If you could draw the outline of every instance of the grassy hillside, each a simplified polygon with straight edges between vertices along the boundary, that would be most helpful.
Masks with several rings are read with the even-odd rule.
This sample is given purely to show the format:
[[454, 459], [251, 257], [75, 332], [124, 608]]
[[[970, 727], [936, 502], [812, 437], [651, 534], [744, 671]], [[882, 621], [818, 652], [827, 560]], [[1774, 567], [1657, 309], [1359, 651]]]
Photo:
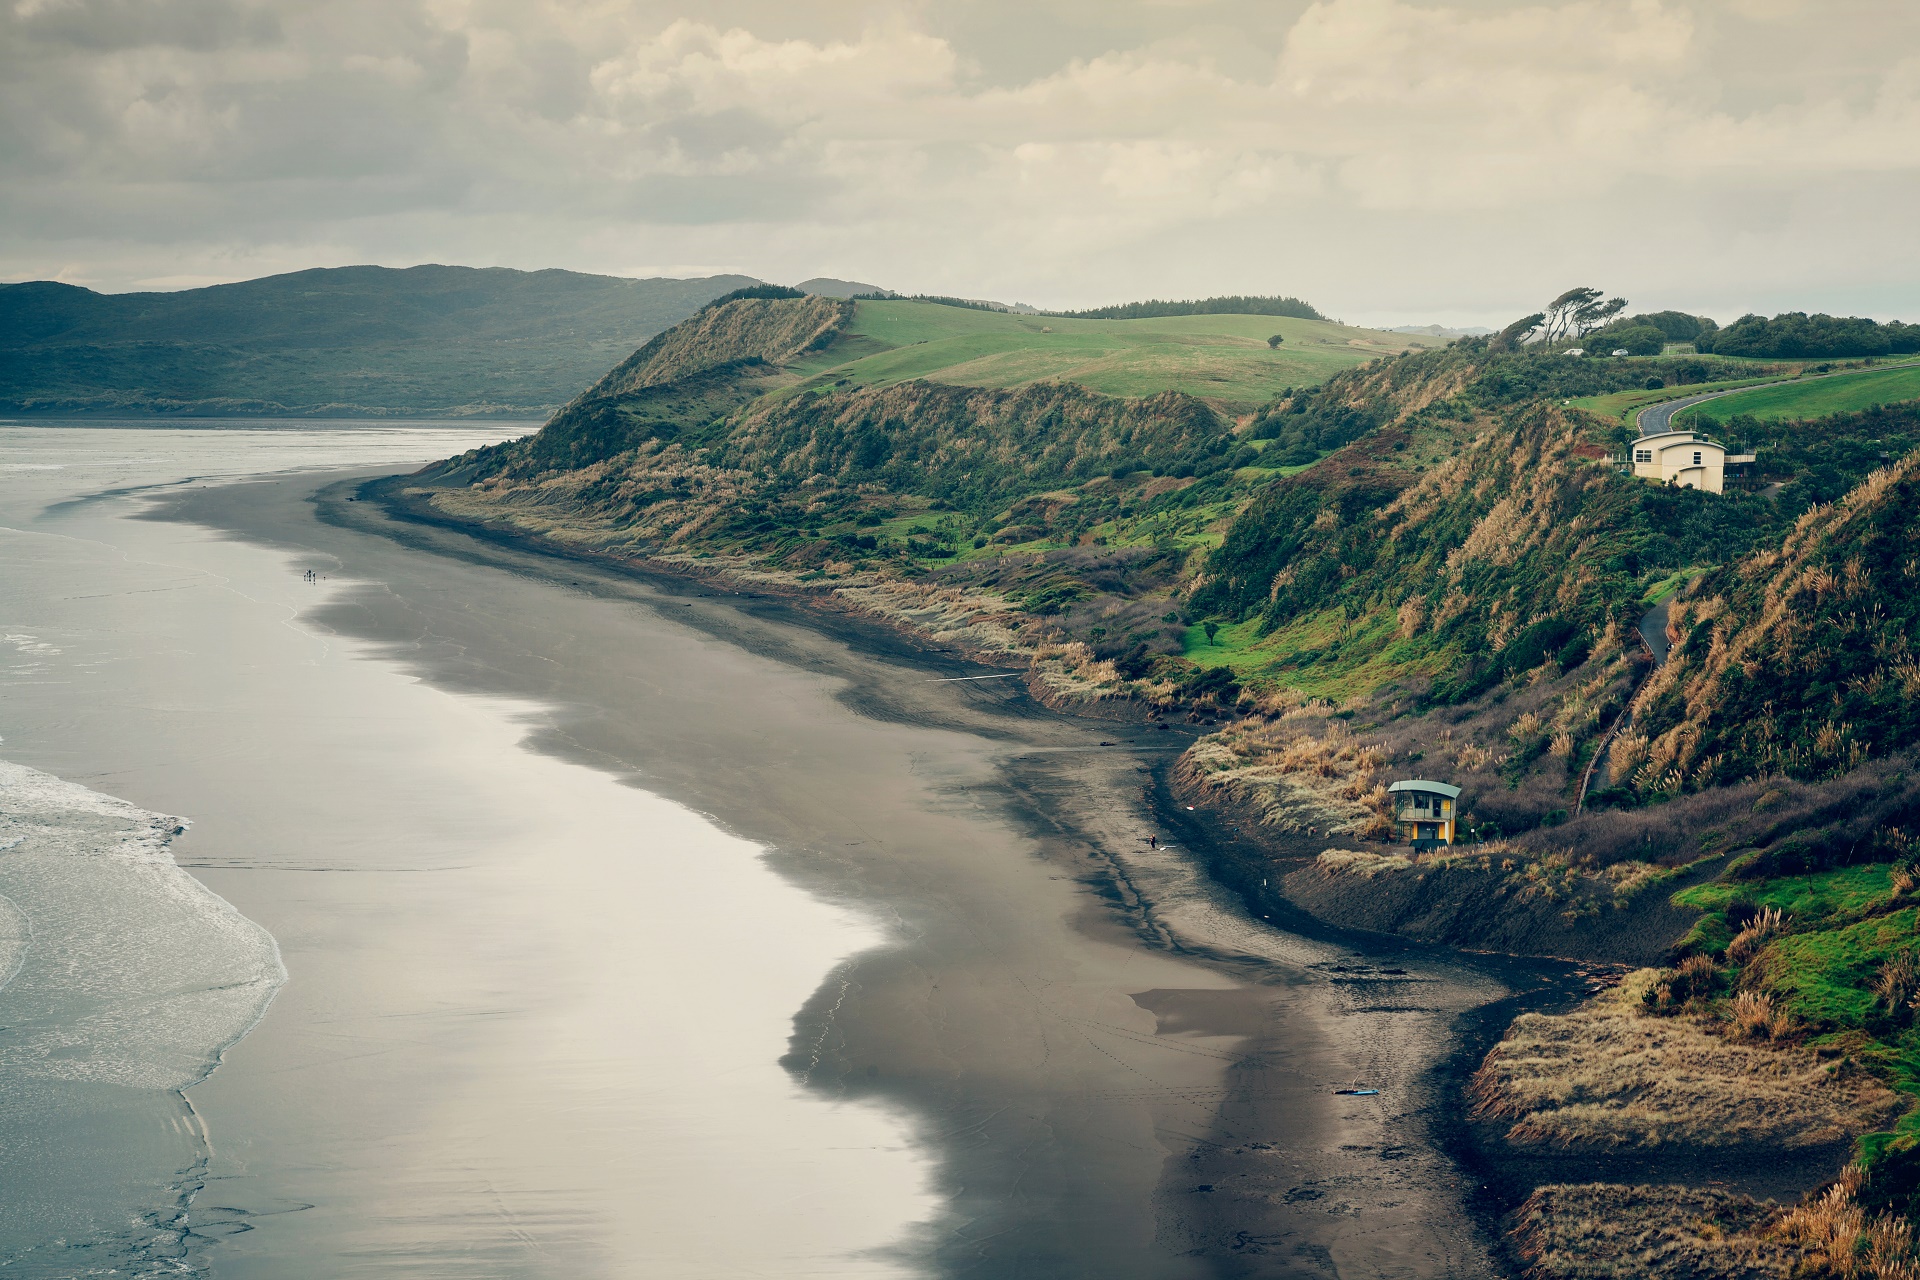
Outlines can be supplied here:
[[636, 280], [564, 272], [425, 266], [399, 270], [365, 267], [317, 270], [182, 292], [105, 295], [48, 281], [0, 286], [0, 410], [83, 412], [420, 414], [546, 412], [567, 401], [645, 339], [691, 314], [713, 297], [752, 282], [742, 277]]
[[1812, 419], [1862, 410], [1872, 407], [1920, 399], [1920, 363], [1900, 367], [1806, 377], [1787, 384], [1759, 388], [1725, 397], [1678, 415], [1681, 425], [1702, 414], [1722, 419], [1738, 414], [1764, 421]]
[[1920, 562], [1913, 549], [1920, 530], [1920, 452], [1872, 474], [1838, 501], [1804, 513], [1778, 547], [1765, 549], [1706, 575], [1673, 610], [1673, 625], [1680, 635], [1670, 658], [1645, 696], [1632, 733], [1618, 747], [1613, 768], [1643, 794], [1697, 790], [1725, 781], [1777, 774], [1814, 780], [1832, 777], [1920, 742]]
[[[1114, 396], [1146, 396], [1170, 389], [1209, 400], [1227, 412], [1244, 413], [1296, 386], [1312, 383], [1381, 355], [1440, 344], [1438, 340], [1355, 328], [1326, 321], [1259, 315], [1200, 315], [1128, 320], [1027, 316], [902, 300], [862, 301], [844, 340], [801, 367], [810, 387], [891, 385], [917, 379], [969, 386], [1007, 388], [1042, 381], [1069, 381]], [[1277, 350], [1267, 345], [1274, 334], [1284, 339]]]

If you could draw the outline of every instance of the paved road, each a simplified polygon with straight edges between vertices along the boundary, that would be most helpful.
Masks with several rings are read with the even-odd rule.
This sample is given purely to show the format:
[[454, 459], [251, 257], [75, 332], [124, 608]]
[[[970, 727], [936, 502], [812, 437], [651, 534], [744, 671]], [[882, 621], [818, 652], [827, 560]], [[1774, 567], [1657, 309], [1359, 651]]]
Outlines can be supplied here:
[[1641, 410], [1636, 419], [1641, 436], [1657, 434], [1671, 430], [1671, 418], [1678, 410], [1739, 391], [1751, 390], [1761, 386], [1776, 385], [1772, 383], [1761, 383], [1749, 386], [1707, 393], [1662, 402]]
[[1640, 633], [1657, 665], [1664, 663], [1671, 648], [1666, 632], [1672, 595], [1643, 615], [1638, 624]]

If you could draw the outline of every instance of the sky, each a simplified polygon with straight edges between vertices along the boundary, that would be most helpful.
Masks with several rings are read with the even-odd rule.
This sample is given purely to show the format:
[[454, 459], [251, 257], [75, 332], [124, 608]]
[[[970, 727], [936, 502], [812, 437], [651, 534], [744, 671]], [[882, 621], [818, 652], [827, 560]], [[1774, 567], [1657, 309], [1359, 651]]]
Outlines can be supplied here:
[[893, 288], [1059, 307], [1227, 293], [1295, 294], [1352, 323], [1501, 324], [1575, 284], [1719, 318], [1797, 308], [1920, 321], [1920, 4], [1889, 0], [731, 0], [0, 0], [0, 280], [56, 279], [108, 291], [185, 288], [317, 266], [444, 262], [651, 276], [739, 272], [784, 283], [824, 274]]

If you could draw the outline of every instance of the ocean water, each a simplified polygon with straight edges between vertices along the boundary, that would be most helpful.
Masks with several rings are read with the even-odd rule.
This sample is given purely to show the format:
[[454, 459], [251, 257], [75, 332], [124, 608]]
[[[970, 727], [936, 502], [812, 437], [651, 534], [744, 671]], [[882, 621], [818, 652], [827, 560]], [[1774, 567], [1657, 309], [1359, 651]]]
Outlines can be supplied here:
[[[182, 823], [26, 767], [0, 761], [0, 1082], [0, 1148], [6, 1156], [5, 1236], [15, 1271], [55, 1250], [57, 1266], [94, 1268], [178, 1260], [184, 1253], [183, 1213], [206, 1171], [205, 1133], [182, 1093], [217, 1067], [221, 1054], [258, 1020], [286, 975], [272, 937], [175, 865], [168, 848]], [[114, 1149], [104, 1116], [123, 1122], [139, 1115], [138, 1160]], [[146, 1181], [164, 1176], [157, 1193]]]
[[395, 470], [517, 433], [517, 427], [292, 423], [0, 425], [0, 922], [0, 1273], [19, 1275], [426, 1276], [892, 1276], [916, 1271], [898, 1247], [934, 1209], [926, 1159], [909, 1118], [872, 1103], [835, 1102], [808, 1090], [783, 1066], [795, 1013], [844, 961], [886, 940], [886, 928], [853, 904], [827, 904], [774, 872], [766, 848], [616, 775], [527, 749], [551, 713], [536, 700], [465, 695], [424, 684], [387, 653], [310, 622], [330, 602], [383, 590], [325, 557], [142, 517], [153, 499], [198, 486], [360, 467]]

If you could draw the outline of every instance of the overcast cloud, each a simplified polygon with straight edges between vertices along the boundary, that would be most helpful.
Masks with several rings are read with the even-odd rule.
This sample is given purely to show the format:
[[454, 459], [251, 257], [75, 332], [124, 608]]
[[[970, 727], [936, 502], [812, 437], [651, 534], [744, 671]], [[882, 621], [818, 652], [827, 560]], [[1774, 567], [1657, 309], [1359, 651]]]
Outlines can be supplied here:
[[1920, 320], [1920, 5], [1879, 0], [1439, 0], [947, 0], [941, 3], [724, 0], [0, 0], [0, 279], [55, 278], [106, 289], [183, 287], [318, 265], [436, 261], [646, 275], [740, 271], [776, 281], [835, 274], [898, 288], [1064, 305], [1225, 292], [1294, 292], [1349, 320], [1499, 322], [1576, 282], [1717, 316], [1798, 307]]

